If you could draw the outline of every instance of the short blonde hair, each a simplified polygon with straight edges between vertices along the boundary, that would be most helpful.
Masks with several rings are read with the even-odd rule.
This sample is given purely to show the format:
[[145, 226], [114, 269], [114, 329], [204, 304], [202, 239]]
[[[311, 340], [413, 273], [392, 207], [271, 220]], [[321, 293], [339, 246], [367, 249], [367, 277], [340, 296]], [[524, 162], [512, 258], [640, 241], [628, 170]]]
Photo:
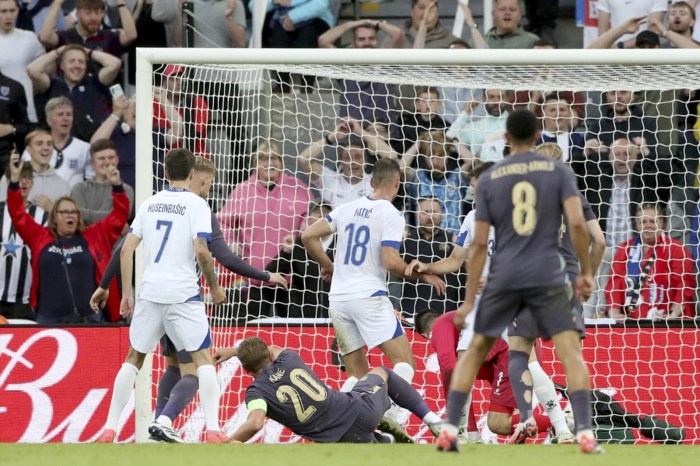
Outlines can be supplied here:
[[41, 134], [43, 134], [51, 136], [50, 132], [44, 129], [37, 129], [28, 133], [25, 137], [25, 146], [30, 146], [34, 138]]
[[535, 147], [535, 152], [539, 154], [547, 156], [555, 160], [559, 161], [563, 161], [563, 152], [560, 147], [556, 144], [551, 142], [545, 142]]
[[195, 161], [194, 170], [200, 172], [205, 172], [210, 174], [214, 177], [216, 174], [216, 168], [213, 162], [209, 159], [201, 156], [196, 156]]

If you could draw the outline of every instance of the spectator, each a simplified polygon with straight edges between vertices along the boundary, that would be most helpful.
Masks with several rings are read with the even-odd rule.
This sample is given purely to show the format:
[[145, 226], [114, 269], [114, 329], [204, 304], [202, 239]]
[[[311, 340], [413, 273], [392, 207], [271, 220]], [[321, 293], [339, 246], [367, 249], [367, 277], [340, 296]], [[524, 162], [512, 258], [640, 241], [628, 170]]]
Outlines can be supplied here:
[[[301, 235], [296, 236], [289, 234], [284, 240], [282, 251], [267, 265], [266, 271], [289, 276], [291, 281], [288, 291], [280, 288], [263, 288], [263, 297], [265, 301], [276, 302], [277, 316], [292, 318], [328, 318], [328, 294], [330, 290], [330, 282], [322, 280], [319, 264], [311, 259], [301, 241]], [[311, 225], [331, 212], [331, 207], [314, 200], [310, 205], [306, 219], [302, 225], [301, 233]], [[324, 249], [332, 260], [334, 249], [334, 234], [322, 239]]]
[[484, 107], [486, 114], [483, 118], [475, 119], [463, 111], [447, 132], [447, 138], [455, 138], [468, 149], [467, 159], [472, 163], [476, 160], [483, 162], [490, 161], [497, 161], [502, 159], [506, 144], [505, 135], [505, 125], [512, 98], [512, 93], [506, 90], [498, 89], [486, 89]]
[[[0, 22], [0, 50], [4, 51], [0, 56], [0, 69], [5, 76], [21, 83], [24, 87], [27, 101], [27, 111], [30, 123], [38, 123], [37, 113], [34, 102], [34, 93], [31, 81], [27, 72], [27, 66], [33, 61], [44, 53], [44, 49], [39, 42], [37, 36], [32, 32], [16, 28], [18, 10], [16, 0], [0, 0]], [[19, 152], [24, 149], [19, 148]]]
[[[34, 171], [33, 186], [28, 198], [29, 202], [35, 204], [47, 212], [51, 210], [53, 203], [57, 198], [70, 195], [70, 185], [49, 165], [52, 159], [53, 139], [49, 132], [40, 129], [30, 132], [25, 138], [26, 152], [29, 156], [29, 160]], [[0, 201], [6, 201], [7, 185], [7, 178], [3, 178], [0, 184]]]
[[[79, 45], [71, 44], [42, 55], [29, 65], [28, 72], [33, 84], [35, 94], [43, 94], [36, 99], [37, 110], [41, 110], [50, 99], [61, 96], [67, 97], [72, 101], [75, 112], [73, 134], [87, 142], [100, 125], [111, 113], [111, 98], [107, 86], [112, 83], [118, 74], [121, 63], [119, 59], [101, 51], [88, 51]], [[103, 66], [96, 75], [88, 72], [87, 63], [91, 59]], [[54, 68], [58, 59], [59, 67], [57, 75], [53, 76]], [[40, 121], [44, 121], [45, 115], [40, 114]]]
[[687, 317], [691, 318], [695, 317], [695, 304], [696, 272], [691, 255], [680, 242], [668, 237], [664, 230], [663, 214], [652, 204], [643, 204], [638, 211], [637, 224], [637, 235], [619, 246], [612, 264], [612, 274], [607, 286], [609, 317], [617, 319], [671, 319]]
[[[31, 251], [19, 235], [11, 219], [7, 203], [3, 201], [0, 205], [2, 216], [0, 220], [0, 227], [3, 255], [3, 264], [0, 268], [0, 315], [6, 318], [35, 320], [35, 317], [29, 303], [32, 279], [32, 271], [30, 267]], [[24, 162], [20, 168], [19, 179], [19, 185], [25, 210], [30, 217], [39, 225], [46, 226], [48, 216], [46, 212], [28, 201], [28, 197], [33, 185], [33, 170], [30, 163]], [[9, 167], [5, 174], [9, 179]]]
[[[38, 34], [41, 30], [43, 23], [47, 16], [51, 8], [52, 0], [31, 0], [27, 1], [21, 0], [16, 1], [19, 7], [19, 14], [17, 20], [17, 28]], [[57, 18], [56, 27], [57, 31], [67, 29], [67, 21], [63, 14], [59, 14]]]
[[[435, 131], [422, 133], [417, 144], [404, 155], [400, 162], [404, 177], [407, 192], [414, 203], [411, 210], [416, 211], [415, 201], [420, 198], [433, 197], [439, 201], [446, 212], [439, 227], [447, 232], [451, 240], [458, 233], [464, 213], [462, 209], [463, 203], [466, 197], [468, 184], [462, 171], [467, 169], [464, 163], [461, 168], [450, 169], [448, 148], [444, 131]], [[419, 157], [419, 168], [413, 170], [410, 166], [416, 153]]]
[[539, 40], [538, 36], [524, 30], [519, 24], [522, 17], [519, 0], [494, 0], [492, 14], [494, 22], [494, 27], [486, 33], [485, 38], [486, 42], [490, 48], [511, 49], [522, 49], [533, 48], [534, 44]]
[[[18, 155], [13, 155], [10, 164], [10, 183], [8, 187], [8, 208], [16, 229], [32, 252], [32, 268], [33, 274], [31, 303], [36, 312], [38, 324], [49, 324], [91, 322], [102, 322], [102, 314], [93, 312], [89, 305], [90, 298], [108, 263], [113, 245], [120, 236], [128, 216], [128, 200], [124, 194], [118, 170], [114, 169], [109, 173], [113, 187], [114, 208], [108, 217], [89, 227], [84, 227], [78, 206], [71, 197], [58, 198], [49, 213], [48, 227], [41, 226], [25, 210], [19, 186], [20, 172]], [[107, 305], [107, 317], [111, 322], [119, 319], [118, 295], [114, 284], [112, 300]]]
[[558, 14], [558, 0], [525, 0], [525, 6], [526, 16], [528, 20], [527, 31], [532, 33], [544, 40], [553, 44], [557, 44], [554, 37], [554, 31], [556, 27], [556, 21]]
[[[307, 186], [296, 178], [285, 173], [282, 156], [279, 147], [273, 142], [261, 144], [251, 158], [251, 177], [232, 191], [223, 207], [217, 216], [225, 239], [235, 252], [252, 266], [263, 270], [280, 251], [283, 241], [289, 234], [298, 235], [312, 197]], [[268, 315], [272, 312], [267, 303], [263, 306], [259, 299], [261, 293], [260, 282], [256, 280], [249, 280], [248, 316]]]
[[[86, 225], [90, 225], [104, 219], [113, 209], [113, 202], [111, 194], [111, 183], [108, 175], [114, 170], [119, 168], [119, 157], [115, 143], [108, 139], [101, 139], [90, 145], [91, 160], [95, 171], [95, 177], [78, 183], [72, 188], [71, 195], [81, 210], [81, 215]], [[133, 217], [134, 199], [134, 191], [131, 185], [122, 183], [129, 202], [129, 218]]]
[[27, 102], [24, 89], [19, 82], [6, 76], [0, 71], [0, 171], [4, 172], [7, 166], [11, 151], [15, 150], [19, 151], [23, 150], [23, 140], [29, 129], [29, 122], [27, 114]]
[[441, 106], [440, 94], [437, 88], [433, 87], [420, 87], [416, 89], [416, 97], [414, 106], [415, 111], [411, 113], [407, 112], [403, 112], [400, 117], [395, 130], [392, 135], [392, 145], [396, 151], [402, 154], [417, 142], [419, 133], [427, 131], [443, 130], [447, 129], [447, 125], [438, 112]]
[[101, 139], [110, 139], [116, 144], [116, 151], [119, 155], [119, 159], [120, 171], [122, 179], [127, 186], [135, 187], [135, 131], [136, 127], [135, 120], [135, 97], [128, 99], [124, 96], [120, 96], [113, 99], [112, 106], [112, 114], [102, 124], [93, 135], [89, 143], [92, 144]]
[[581, 133], [576, 133], [572, 132], [572, 121], [575, 117], [569, 102], [557, 93], [552, 93], [545, 96], [542, 108], [542, 119], [543, 129], [537, 142], [536, 145], [546, 142], [556, 143], [561, 148], [564, 162], [568, 162], [577, 155], [582, 154], [585, 144], [584, 135]]
[[[598, 0], [597, 4], [598, 22], [598, 34], [601, 36], [611, 29], [619, 26], [632, 18], [649, 18], [649, 22], [656, 20], [662, 21], [668, 5], [668, 0], [638, 0], [630, 2], [625, 0]], [[620, 37], [622, 41], [626, 41], [632, 37], [630, 32]]]
[[683, 1], [673, 2], [670, 8], [668, 15], [667, 26], [664, 26], [662, 20], [650, 17], [648, 26], [649, 30], [668, 40], [662, 47], [677, 48], [700, 48], [700, 44], [693, 40], [692, 34], [696, 20], [695, 11], [689, 4]]
[[438, 0], [412, 0], [412, 4], [410, 12], [410, 18], [405, 22], [406, 47], [413, 48], [417, 36], [421, 30], [421, 24], [425, 30], [425, 40], [422, 48], [449, 48], [452, 43], [460, 39], [448, 31], [439, 21]]
[[[442, 204], [436, 197], [424, 197], [417, 200], [417, 212], [418, 226], [408, 226], [406, 235], [402, 245], [402, 255], [407, 263], [416, 260], [426, 263], [432, 263], [449, 257], [453, 249], [453, 245], [445, 230], [441, 228], [444, 214]], [[457, 308], [459, 300], [459, 291], [464, 285], [457, 274], [453, 273], [439, 277], [446, 283], [446, 293], [439, 296], [433, 287], [424, 283], [404, 281], [401, 296], [401, 311], [404, 316], [413, 318], [418, 310], [429, 308], [442, 313]]]
[[[39, 38], [43, 45], [48, 49], [53, 49], [68, 44], [78, 44], [94, 51], [102, 51], [115, 57], [120, 57], [124, 52], [124, 48], [133, 42], [137, 36], [134, 20], [124, 0], [117, 0], [122, 29], [120, 30], [107, 29], [102, 26], [105, 15], [105, 5], [103, 0], [76, 0], [76, 11], [77, 23], [72, 27], [64, 31], [56, 31], [56, 20], [61, 11], [64, 0], [54, 0], [50, 10], [42, 26]], [[97, 60], [97, 64], [104, 66], [101, 62]]]
[[[365, 150], [361, 139], [362, 129], [357, 121], [349, 120], [338, 125], [333, 132], [329, 133], [320, 140], [311, 143], [300, 155], [298, 159], [301, 170], [309, 175], [310, 183], [320, 191], [323, 201], [333, 208], [356, 199], [360, 197], [370, 195], [373, 191], [370, 181], [371, 177], [365, 170], [366, 163], [365, 156]], [[324, 155], [323, 148], [333, 145], [340, 145], [340, 152], [337, 164], [337, 171], [325, 166], [319, 159]]]
[[[267, 14], [263, 31], [263, 43], [269, 48], [319, 48], [319, 37], [335, 25], [335, 18], [330, 9], [328, 0], [268, 0], [267, 7]], [[291, 76], [287, 73], [280, 73], [272, 79], [278, 82], [281, 92], [288, 92], [291, 88]], [[304, 76], [303, 82], [304, 86], [314, 85], [310, 77]], [[250, 0], [249, 4], [251, 11], [254, 0]]]
[[[395, 86], [371, 81], [339, 80], [339, 116], [344, 119], [349, 117], [362, 123], [378, 121], [393, 122], [396, 118], [396, 112], [394, 102]], [[352, 39], [351, 48], [378, 48], [378, 31], [383, 31], [389, 36], [389, 48], [403, 48], [405, 40], [405, 34], [402, 29], [383, 21], [365, 20], [347, 22], [332, 28], [319, 37], [318, 42], [320, 48], [335, 48], [335, 44], [347, 31], [352, 31]]]
[[[51, 167], [56, 169], [57, 173], [68, 182], [71, 187], [87, 178], [95, 177], [95, 171], [90, 159], [90, 145], [84, 141], [71, 136], [73, 121], [73, 107], [70, 100], [65, 97], [57, 97], [49, 101], [46, 106], [47, 121], [52, 135], [54, 147], [51, 163]], [[28, 160], [29, 155], [25, 154], [23, 159]]]

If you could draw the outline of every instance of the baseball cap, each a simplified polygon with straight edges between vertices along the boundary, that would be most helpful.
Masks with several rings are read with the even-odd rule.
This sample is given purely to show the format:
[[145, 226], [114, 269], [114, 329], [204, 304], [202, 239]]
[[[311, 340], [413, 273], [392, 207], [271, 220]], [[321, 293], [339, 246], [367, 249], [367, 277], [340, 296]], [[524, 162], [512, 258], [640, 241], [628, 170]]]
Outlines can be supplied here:
[[172, 76], [181, 75], [184, 71], [185, 70], [183, 66], [179, 65], [168, 64], [164, 69], [163, 72], [164, 77], [165, 76]]
[[659, 37], [656, 33], [646, 30], [641, 32], [636, 36], [635, 45], [637, 47], [644, 45], [650, 45], [653, 47], [660, 47], [660, 42]]

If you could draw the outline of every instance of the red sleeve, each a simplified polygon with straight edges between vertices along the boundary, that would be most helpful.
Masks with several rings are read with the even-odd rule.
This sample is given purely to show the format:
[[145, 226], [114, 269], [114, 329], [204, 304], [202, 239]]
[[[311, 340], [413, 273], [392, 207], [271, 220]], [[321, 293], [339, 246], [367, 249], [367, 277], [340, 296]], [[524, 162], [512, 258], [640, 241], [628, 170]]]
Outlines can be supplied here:
[[209, 112], [207, 102], [201, 97], [196, 97], [195, 102], [195, 111], [194, 120], [196, 136], [195, 147], [195, 155], [209, 158], [209, 154], [206, 146], [207, 128], [209, 117]]
[[96, 229], [105, 233], [108, 237], [108, 241], [113, 245], [121, 235], [122, 230], [127, 221], [129, 212], [129, 200], [123, 189], [112, 192], [113, 202], [113, 206], [111, 212], [104, 218], [92, 225]]
[[607, 283], [606, 292], [606, 297], [609, 309], [613, 307], [618, 307], [624, 311], [625, 296], [626, 290], [627, 258], [629, 242], [622, 244], [618, 249], [613, 260], [611, 268], [611, 276]]
[[444, 392], [446, 397], [449, 390], [452, 374], [456, 365], [456, 349], [458, 341], [459, 332], [453, 324], [453, 317], [455, 313], [454, 311], [445, 314], [436, 319], [432, 328], [430, 341], [437, 354]]
[[10, 216], [17, 232], [32, 251], [38, 254], [38, 251], [34, 251], [37, 244], [42, 238], [47, 229], [36, 222], [33, 217], [26, 212], [20, 189], [14, 189], [8, 186], [7, 200], [7, 204]]

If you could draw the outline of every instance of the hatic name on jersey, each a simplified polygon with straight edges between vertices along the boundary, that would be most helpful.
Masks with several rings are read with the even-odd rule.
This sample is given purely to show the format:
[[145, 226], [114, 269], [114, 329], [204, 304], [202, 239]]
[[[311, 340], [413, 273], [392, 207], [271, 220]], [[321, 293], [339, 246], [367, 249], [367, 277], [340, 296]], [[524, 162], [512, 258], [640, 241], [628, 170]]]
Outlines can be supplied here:
[[357, 208], [355, 211], [354, 216], [357, 217], [368, 218], [371, 216], [372, 212], [373, 209], [361, 208]]

